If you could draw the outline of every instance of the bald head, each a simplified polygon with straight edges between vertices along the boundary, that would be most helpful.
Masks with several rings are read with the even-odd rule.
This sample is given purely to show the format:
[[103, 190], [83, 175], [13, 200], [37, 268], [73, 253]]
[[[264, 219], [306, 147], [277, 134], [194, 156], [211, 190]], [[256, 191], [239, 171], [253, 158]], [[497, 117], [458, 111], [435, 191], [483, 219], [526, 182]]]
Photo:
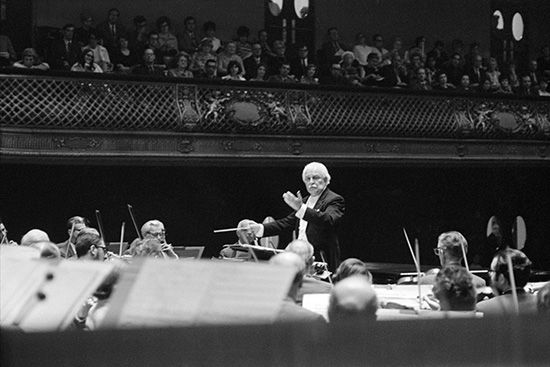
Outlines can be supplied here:
[[312, 245], [308, 242], [301, 240], [293, 240], [285, 249], [284, 251], [294, 253], [300, 256], [306, 265], [307, 267], [311, 266], [314, 260], [313, 253], [314, 255], [314, 249]]
[[331, 323], [336, 323], [348, 320], [372, 321], [376, 320], [376, 311], [378, 308], [378, 302], [376, 294], [370, 282], [363, 276], [356, 275], [344, 279], [335, 285], [331, 293], [328, 312], [329, 319]]
[[300, 286], [306, 271], [306, 267], [305, 263], [302, 258], [298, 255], [294, 253], [290, 252], [284, 252], [272, 257], [268, 262], [273, 265], [280, 266], [291, 267], [295, 269], [296, 273], [295, 277], [292, 284], [289, 294], [291, 297], [295, 297], [297, 291]]
[[21, 245], [24, 246], [29, 246], [37, 242], [48, 242], [50, 241], [49, 237], [46, 232], [43, 231], [38, 229], [33, 229], [29, 231], [22, 237], [21, 241]]

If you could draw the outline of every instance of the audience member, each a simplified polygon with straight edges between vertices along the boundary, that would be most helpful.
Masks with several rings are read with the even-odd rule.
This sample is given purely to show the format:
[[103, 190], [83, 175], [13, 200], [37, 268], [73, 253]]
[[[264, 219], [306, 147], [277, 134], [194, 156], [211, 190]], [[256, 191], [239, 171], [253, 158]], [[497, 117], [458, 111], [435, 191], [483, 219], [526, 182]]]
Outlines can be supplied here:
[[316, 64], [316, 60], [314, 56], [310, 54], [307, 45], [303, 44], [298, 47], [298, 57], [293, 58], [290, 62], [291, 68], [291, 72], [297, 79], [301, 79], [306, 73], [308, 65], [312, 64]]
[[341, 63], [343, 76], [347, 79], [347, 84], [355, 86], [362, 86], [361, 82], [364, 72], [363, 68], [359, 66], [352, 51], [345, 51], [342, 55]]
[[195, 52], [191, 57], [191, 62], [190, 69], [194, 74], [198, 74], [204, 72], [204, 67], [207, 60], [212, 60], [216, 61], [217, 59], [213, 51], [213, 42], [209, 39], [205, 38], [201, 41], [199, 51]]
[[365, 76], [362, 81], [365, 86], [383, 86], [385, 78], [384, 79], [383, 73], [380, 67], [380, 58], [379, 54], [375, 52], [371, 52], [367, 58], [367, 65], [364, 69]]
[[426, 40], [427, 39], [423, 36], [419, 36], [417, 37], [416, 37], [413, 44], [411, 48], [405, 52], [405, 60], [404, 58], [405, 63], [407, 63], [411, 62], [411, 59], [412, 55], [417, 54], [420, 56], [420, 60], [422, 64], [423, 63], [427, 60], [425, 48]]
[[500, 80], [501, 72], [499, 71], [498, 64], [496, 58], [492, 57], [490, 59], [489, 57], [488, 65], [485, 73], [487, 78], [490, 82], [490, 87], [491, 91], [496, 91], [500, 89]]
[[415, 53], [409, 56], [409, 62], [407, 65], [407, 78], [409, 82], [409, 86], [410, 85], [416, 82], [418, 76], [417, 75], [419, 69], [424, 67], [423, 66], [423, 62], [420, 54], [419, 53]]
[[289, 252], [283, 252], [271, 258], [269, 262], [272, 266], [289, 267], [294, 268], [295, 275], [286, 298], [282, 302], [281, 308], [274, 322], [304, 322], [321, 325], [327, 323], [321, 315], [306, 309], [296, 304], [296, 295], [303, 281], [303, 278], [306, 271], [306, 265], [301, 257], [295, 253]]
[[458, 53], [452, 54], [449, 62], [443, 67], [442, 71], [444, 71], [447, 77], [449, 83], [457, 87], [461, 84], [461, 79], [464, 74], [464, 70], [461, 65], [462, 61], [462, 56]]
[[[480, 46], [477, 42], [472, 42], [469, 47], [469, 52], [465, 55], [464, 56], [465, 65], [466, 69], [469, 69], [474, 68], [477, 62], [477, 64], [479, 68], [483, 67], [483, 63], [484, 64]], [[481, 63], [480, 63], [476, 60], [479, 55], [481, 58]]]
[[335, 285], [331, 293], [329, 301], [328, 315], [330, 323], [358, 323], [372, 322], [376, 320], [376, 312], [379, 306], [377, 296], [370, 281], [364, 276], [360, 275], [353, 275], [342, 280]]
[[362, 33], [358, 33], [356, 36], [356, 44], [353, 48], [353, 53], [359, 65], [363, 66], [367, 66], [367, 57], [372, 51], [371, 47], [366, 44], [366, 36]]
[[170, 32], [171, 24], [170, 19], [166, 16], [162, 16], [157, 19], [156, 24], [159, 37], [159, 44], [161, 50], [165, 56], [175, 56], [178, 51], [178, 42], [176, 37]]
[[55, 41], [52, 44], [50, 52], [50, 58], [49, 62], [52, 69], [57, 70], [70, 70], [73, 65], [79, 60], [79, 55], [81, 55], [81, 51], [80, 47], [73, 39], [75, 28], [73, 24], [67, 23], [62, 27], [63, 38]]
[[503, 250], [498, 251], [494, 257], [491, 264], [491, 286], [496, 297], [477, 303], [477, 310], [484, 313], [484, 316], [489, 317], [516, 314], [516, 306], [514, 300], [511, 275], [509, 272], [508, 257], [512, 263], [513, 275], [515, 282], [515, 290], [517, 295], [519, 314], [535, 314], [537, 311], [537, 296], [526, 292], [525, 287], [527, 285], [531, 271], [531, 262], [523, 252], [515, 249], [508, 248]]
[[503, 74], [501, 74], [499, 78], [499, 85], [500, 85], [499, 89], [495, 91], [495, 93], [506, 94], [513, 94], [513, 91], [511, 86], [507, 75]]
[[251, 55], [252, 49], [252, 45], [249, 39], [250, 35], [250, 29], [246, 26], [242, 25], [236, 30], [237, 38], [235, 41], [237, 49], [236, 54], [243, 60]]
[[540, 55], [542, 55], [537, 59], [538, 67], [541, 72], [543, 77], [550, 79], [550, 45], [544, 45], [541, 49]]
[[17, 58], [17, 54], [15, 50], [9, 37], [4, 34], [4, 21], [0, 19], [0, 67], [7, 67], [11, 65]]
[[379, 59], [380, 66], [383, 66], [389, 64], [389, 60], [391, 56], [386, 48], [383, 47], [384, 43], [383, 38], [381, 34], [375, 34], [372, 39], [373, 39], [373, 46], [371, 46], [371, 50], [378, 55]]
[[258, 43], [254, 43], [251, 47], [251, 54], [243, 60], [243, 64], [245, 71], [245, 75], [246, 79], [252, 79], [256, 78], [257, 74], [257, 69], [260, 64], [266, 64], [268, 60], [266, 55], [262, 55], [262, 46]]
[[120, 11], [116, 8], [111, 8], [108, 12], [107, 20], [97, 25], [97, 30], [104, 42], [103, 46], [107, 48], [108, 51], [112, 52], [117, 47], [118, 41], [120, 36], [125, 36], [127, 32], [125, 27], [120, 21]]
[[550, 91], [548, 91], [548, 79], [544, 77], [543, 76], [540, 80], [540, 83], [538, 88], [538, 92], [539, 96], [541, 96], [550, 97]]
[[262, 47], [262, 54], [267, 56], [268, 57], [272, 57], [276, 56], [272, 49], [269, 45], [268, 43], [269, 37], [267, 32], [265, 29], [261, 29], [260, 31], [259, 29], [257, 36], [258, 36], [257, 41]]
[[514, 90], [520, 86], [520, 80], [516, 72], [516, 65], [514, 61], [509, 61], [507, 66], [507, 70], [505, 74], [508, 76], [508, 79], [511, 86], [513, 90]]
[[129, 49], [129, 41], [126, 37], [122, 36], [119, 39], [119, 47], [114, 50], [111, 56], [111, 61], [113, 65], [113, 70], [124, 73], [129, 73], [133, 67], [139, 63], [140, 57], [134, 49]]
[[487, 78], [485, 70], [483, 67], [483, 57], [480, 55], [474, 55], [473, 57], [471, 66], [467, 67], [466, 72], [469, 76], [470, 82], [470, 88], [478, 88]]
[[224, 80], [243, 81], [247, 80], [242, 76], [243, 71], [241, 67], [240, 63], [235, 60], [233, 60], [228, 63], [227, 69], [229, 73], [221, 78]]
[[538, 64], [536, 60], [530, 60], [528, 64], [528, 69], [526, 73], [526, 74], [530, 76], [532, 84], [534, 87], [538, 86], [541, 76], [542, 78], [542, 74], [541, 72], [538, 68]]
[[33, 229], [29, 231], [21, 238], [21, 246], [30, 246], [34, 243], [43, 242], [48, 242], [50, 241], [49, 237], [46, 232], [43, 231], [39, 229]]
[[198, 34], [196, 31], [196, 22], [195, 17], [189, 16], [184, 19], [184, 30], [177, 36], [178, 42], [178, 49], [185, 52], [190, 55], [191, 55], [198, 50], [200, 39]]
[[21, 68], [36, 69], [45, 71], [50, 69], [49, 65], [45, 62], [41, 62], [36, 51], [32, 48], [28, 48], [23, 51], [22, 56], [22, 60], [16, 61], [12, 66], [16, 68]]
[[269, 82], [280, 83], [296, 83], [297, 81], [295, 77], [295, 76], [290, 74], [290, 64], [287, 62], [283, 62], [280, 66], [278, 74], [270, 76], [268, 80]]
[[319, 84], [319, 80], [316, 76], [317, 72], [317, 66], [314, 64], [310, 64], [306, 67], [306, 72], [304, 73], [306, 74], [301, 77], [299, 82], [302, 84], [315, 84], [313, 85]]
[[129, 47], [132, 51], [137, 52], [146, 48], [148, 44], [149, 40], [149, 32], [147, 28], [147, 23], [146, 19], [143, 15], [139, 15], [133, 18], [134, 30], [129, 32], [128, 36]]
[[84, 48], [81, 52], [81, 54], [77, 62], [71, 67], [71, 71], [80, 72], [85, 72], [102, 73], [103, 69], [98, 64], [94, 62], [94, 52], [88, 48]]
[[268, 69], [267, 64], [263, 63], [260, 63], [256, 68], [256, 77], [255, 77], [249, 80], [252, 81], [266, 81], [267, 79], [267, 71]]
[[327, 85], [341, 86], [345, 86], [349, 84], [347, 84], [347, 79], [343, 76], [342, 69], [340, 64], [336, 63], [331, 66], [329, 75], [325, 77], [321, 77], [320, 80], [320, 84]]
[[437, 273], [432, 291], [435, 297], [439, 301], [440, 311], [475, 311], [476, 307], [476, 291], [473, 283], [472, 276], [467, 270], [459, 265], [447, 265]]
[[332, 27], [327, 30], [327, 35], [328, 39], [322, 46], [322, 53], [323, 57], [321, 61], [323, 67], [327, 67], [331, 65], [340, 61], [343, 53], [350, 50], [348, 46], [341, 42], [338, 30], [336, 27]]
[[217, 60], [217, 72], [218, 76], [223, 77], [229, 73], [228, 67], [229, 61], [236, 61], [240, 64], [240, 69], [243, 70], [240, 75], [244, 75], [244, 68], [242, 60], [236, 53], [236, 46], [235, 42], [228, 42], [225, 46], [224, 51], [218, 55]]
[[70, 237], [65, 241], [57, 244], [63, 258], [70, 258], [76, 256], [74, 245], [77, 237], [79, 233], [90, 225], [89, 221], [85, 218], [80, 216], [75, 216], [70, 218], [69, 218], [66, 224], [68, 236]]
[[93, 20], [92, 16], [86, 12], [82, 12], [80, 15], [81, 27], [75, 29], [74, 36], [74, 41], [79, 43], [82, 48], [89, 42], [90, 34], [95, 33], [97, 37], [98, 32], [93, 28], [92, 29]]
[[206, 40], [210, 40], [212, 43], [212, 52], [215, 54], [221, 51], [221, 43], [220, 39], [215, 36], [216, 30], [216, 25], [213, 21], [208, 21], [204, 23], [203, 27], [203, 31], [205, 35], [205, 36], [202, 41]]
[[85, 48], [90, 49], [93, 53], [93, 62], [100, 66], [103, 72], [108, 72], [113, 70], [113, 66], [111, 60], [108, 50], [100, 44], [102, 39], [99, 39], [95, 32], [91, 32], [87, 41], [87, 43], [83, 49], [84, 50]]
[[220, 79], [217, 75], [217, 61], [213, 60], [207, 60], [205, 63], [204, 71], [198, 74], [196, 77], [203, 79]]
[[515, 94], [521, 95], [524, 96], [533, 96], [538, 95], [537, 91], [535, 89], [532, 85], [532, 81], [530, 76], [526, 74], [526, 75], [521, 76], [521, 81], [519, 86], [515, 90]]
[[143, 62], [132, 69], [132, 74], [139, 75], [160, 76], [164, 76], [163, 68], [155, 64], [156, 55], [153, 49], [147, 48], [143, 53]]
[[334, 274], [332, 278], [333, 283], [336, 284], [342, 280], [349, 277], [353, 276], [360, 275], [364, 276], [368, 281], [372, 283], [373, 278], [365, 263], [357, 258], [348, 258], [341, 263]]
[[432, 90], [432, 87], [429, 82], [428, 82], [425, 68], [419, 68], [416, 73], [416, 78], [411, 84], [410, 88], [413, 90]]
[[168, 70], [167, 76], [171, 77], [186, 78], [193, 78], [193, 72], [189, 70], [189, 55], [183, 52], [179, 52], [174, 59], [175, 63], [175, 67]]
[[448, 62], [449, 58], [449, 57], [445, 51], [445, 45], [444, 41], [440, 40], [437, 40], [434, 44], [434, 48], [431, 50], [426, 54], [426, 58], [434, 58], [435, 62], [435, 66], [437, 69], [441, 69]]
[[457, 91], [459, 91], [465, 93], [474, 93], [475, 91], [474, 87], [473, 89], [470, 83], [470, 79], [469, 75], [465, 74], [461, 77], [460, 82], [459, 86], [458, 84]]
[[437, 76], [437, 82], [434, 86], [433, 89], [441, 91], [445, 91], [454, 90], [456, 89], [456, 87], [450, 83], [448, 83], [447, 74], [443, 71], [441, 71]]
[[406, 88], [408, 80], [407, 71], [399, 53], [395, 52], [391, 54], [391, 64], [383, 66], [380, 70], [380, 75], [384, 78], [381, 84], [386, 87], [393, 88]]
[[280, 40], [276, 40], [273, 44], [273, 48], [275, 52], [274, 56], [270, 57], [268, 61], [268, 75], [270, 76], [278, 74], [281, 66], [284, 63], [290, 63], [292, 59], [287, 56], [287, 51], [284, 42]]

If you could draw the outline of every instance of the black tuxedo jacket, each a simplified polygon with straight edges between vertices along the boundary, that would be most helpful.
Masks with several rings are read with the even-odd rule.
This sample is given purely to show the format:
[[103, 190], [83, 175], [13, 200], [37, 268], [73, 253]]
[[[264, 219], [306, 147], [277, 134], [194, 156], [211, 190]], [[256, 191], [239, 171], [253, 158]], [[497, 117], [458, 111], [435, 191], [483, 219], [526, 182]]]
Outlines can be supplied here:
[[[332, 271], [336, 270], [340, 254], [337, 233], [337, 228], [344, 214], [345, 208], [345, 202], [343, 197], [327, 188], [326, 188], [313, 208], [307, 208], [303, 219], [308, 222], [306, 233], [309, 242], [314, 246], [317, 260], [321, 260], [319, 252], [321, 250], [328, 256], [327, 260]], [[298, 233], [300, 220], [295, 215], [296, 212], [293, 212], [286, 217], [273, 222], [264, 224], [264, 232], [263, 236], [268, 237], [294, 230]], [[308, 197], [304, 197], [303, 202], [306, 203]]]

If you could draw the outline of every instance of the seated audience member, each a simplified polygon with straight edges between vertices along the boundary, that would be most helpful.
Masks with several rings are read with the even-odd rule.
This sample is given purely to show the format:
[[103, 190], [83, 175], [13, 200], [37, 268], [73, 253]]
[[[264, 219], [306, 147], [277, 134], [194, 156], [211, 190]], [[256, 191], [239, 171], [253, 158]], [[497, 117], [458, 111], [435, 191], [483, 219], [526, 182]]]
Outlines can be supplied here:
[[30, 246], [34, 243], [45, 242], [49, 242], [50, 240], [46, 232], [43, 231], [38, 229], [33, 229], [29, 231], [21, 238], [21, 246]]
[[190, 55], [197, 51], [199, 45], [200, 39], [198, 33], [196, 30], [196, 21], [194, 17], [189, 16], [184, 19], [184, 31], [177, 35], [178, 43], [178, 49], [185, 52]]
[[142, 15], [137, 15], [133, 20], [134, 26], [134, 30], [128, 33], [127, 38], [129, 44], [129, 48], [133, 51], [138, 53], [147, 47], [149, 40], [149, 32], [147, 28], [147, 23], [146, 18]]
[[329, 293], [332, 288], [330, 283], [317, 279], [312, 276], [313, 270], [313, 263], [315, 259], [313, 246], [308, 242], [301, 240], [293, 240], [285, 249], [285, 251], [294, 253], [300, 256], [305, 263], [306, 267], [304, 273], [303, 281], [296, 295], [296, 302], [301, 305], [304, 294]]
[[330, 295], [328, 311], [329, 323], [362, 322], [360, 323], [376, 321], [376, 312], [379, 306], [376, 292], [367, 278], [361, 275], [353, 275], [342, 280], [335, 285]]
[[348, 85], [347, 80], [343, 75], [342, 71], [341, 66], [340, 64], [333, 64], [330, 69], [330, 73], [329, 76], [323, 77], [321, 77], [320, 82], [320, 84], [327, 85], [335, 85], [344, 86]]
[[30, 247], [32, 247], [37, 248], [40, 252], [40, 258], [50, 259], [54, 260], [58, 260], [61, 259], [61, 255], [58, 247], [53, 243], [49, 241], [43, 241], [39, 242], [35, 242], [30, 245]]
[[317, 66], [314, 64], [309, 64], [306, 68], [306, 72], [300, 79], [300, 83], [303, 84], [315, 84], [313, 85], [319, 84], [319, 80], [316, 76], [317, 72]]
[[73, 41], [75, 28], [73, 24], [68, 23], [62, 27], [63, 38], [52, 43], [49, 55], [49, 62], [52, 69], [57, 70], [70, 70], [73, 65], [78, 61], [81, 54], [81, 48], [78, 43]]
[[465, 74], [462, 65], [461, 67], [462, 59], [461, 54], [455, 53], [452, 54], [450, 59], [443, 68], [442, 71], [444, 71], [447, 76], [448, 82], [457, 87], [460, 85], [462, 77]]
[[382, 85], [386, 87], [393, 88], [406, 88], [408, 80], [406, 67], [403, 62], [399, 53], [393, 52], [391, 55], [391, 64], [383, 66], [380, 71], [381, 75], [384, 79]]
[[457, 54], [459, 55], [460, 59], [460, 66], [463, 68], [465, 66], [464, 53], [464, 44], [462, 40], [460, 39], [454, 39], [451, 45], [451, 49], [452, 55]]
[[491, 87], [490, 86], [491, 91], [496, 91], [500, 89], [500, 80], [501, 72], [499, 71], [497, 59], [493, 57], [491, 57], [488, 62], [488, 65], [485, 73], [488, 80], [490, 81]]
[[380, 58], [378, 53], [372, 52], [367, 58], [367, 65], [364, 69], [365, 76], [362, 81], [364, 86], [384, 86], [384, 82], [385, 78], [382, 71], [380, 67]]
[[469, 47], [469, 51], [464, 57], [466, 70], [472, 67], [478, 62], [477, 57], [478, 56], [482, 56], [481, 63], [480, 65], [479, 63], [479, 67], [483, 67], [484, 63], [480, 46], [477, 42], [472, 42]]
[[436, 68], [435, 64], [436, 60], [432, 57], [428, 57], [426, 61], [424, 69], [425, 69], [428, 83], [432, 86], [435, 84], [435, 76], [438, 72], [440, 70]]
[[193, 72], [189, 70], [189, 56], [185, 53], [181, 52], [176, 55], [174, 59], [175, 63], [175, 67], [168, 70], [167, 76], [171, 77], [184, 78], [193, 78]]
[[426, 54], [426, 58], [428, 59], [433, 57], [435, 61], [435, 65], [436, 69], [441, 69], [444, 65], [449, 59], [449, 57], [445, 51], [445, 45], [444, 41], [440, 40], [436, 40], [434, 44], [434, 48]]
[[294, 75], [290, 75], [290, 64], [287, 62], [283, 62], [280, 66], [278, 74], [270, 76], [268, 80], [269, 82], [280, 83], [296, 83], [297, 81]]
[[91, 231], [81, 231], [76, 238], [75, 248], [76, 250], [76, 254], [79, 260], [84, 260], [103, 261], [107, 252], [105, 244], [102, 238], [98, 234]]
[[81, 55], [78, 61], [71, 67], [71, 71], [78, 72], [86, 72], [99, 73], [103, 73], [102, 68], [98, 64], [94, 62], [94, 53], [90, 48], [86, 48], [82, 50]]
[[435, 297], [439, 301], [440, 311], [475, 311], [476, 305], [476, 291], [473, 283], [471, 274], [464, 268], [458, 265], [449, 265], [440, 270], [435, 277], [435, 282], [432, 291]]
[[356, 36], [356, 44], [353, 48], [353, 53], [359, 65], [363, 66], [367, 66], [367, 57], [372, 51], [371, 47], [366, 44], [366, 36], [362, 33], [358, 33]]
[[22, 56], [22, 60], [16, 61], [13, 65], [13, 67], [18, 68], [36, 69], [45, 71], [50, 69], [50, 67], [46, 62], [41, 62], [36, 51], [32, 48], [28, 48], [23, 51]]
[[97, 31], [99, 32], [100, 38], [102, 38], [104, 42], [103, 46], [107, 48], [107, 50], [112, 51], [115, 49], [118, 42], [119, 37], [127, 34], [126, 29], [124, 25], [120, 21], [120, 11], [115, 8], [111, 8], [108, 12], [108, 16], [106, 20], [97, 26]]
[[204, 67], [207, 60], [212, 60], [216, 61], [216, 57], [213, 51], [213, 45], [211, 40], [206, 38], [201, 41], [200, 46], [198, 51], [194, 53], [191, 57], [191, 61], [190, 69], [194, 74], [198, 74], [204, 72]]
[[205, 35], [205, 37], [201, 41], [208, 40], [212, 42], [212, 51], [215, 55], [216, 54], [221, 50], [221, 43], [220, 39], [215, 36], [216, 30], [216, 25], [213, 21], [208, 21], [204, 23], [203, 27], [203, 31]]
[[476, 91], [475, 90], [470, 84], [470, 79], [469, 75], [465, 74], [461, 77], [460, 82], [460, 83], [457, 88], [457, 91], [468, 93], [473, 93]]
[[110, 57], [109, 53], [106, 48], [101, 45], [101, 40], [93, 31], [90, 35], [87, 43], [83, 49], [88, 48], [93, 52], [94, 56], [93, 62], [97, 64], [102, 68], [103, 72], [107, 72], [112, 71], [113, 67]]
[[178, 51], [178, 43], [177, 39], [170, 31], [171, 23], [170, 19], [166, 16], [162, 16], [157, 19], [156, 23], [159, 39], [160, 49], [164, 57], [172, 57], [176, 55]]
[[441, 71], [437, 76], [437, 82], [433, 87], [434, 90], [444, 91], [455, 90], [456, 88], [455, 86], [448, 82], [447, 76], [445, 72]]
[[527, 69], [526, 74], [530, 76], [532, 83], [532, 85], [536, 87], [540, 82], [541, 77], [543, 76], [541, 72], [538, 67], [538, 64], [536, 60], [530, 60], [528, 64], [528, 68]]
[[489, 94], [493, 93], [492, 89], [491, 88], [491, 83], [489, 79], [486, 79], [479, 85], [477, 89], [477, 93], [484, 94]]
[[252, 45], [249, 39], [250, 35], [250, 29], [246, 26], [242, 25], [236, 30], [237, 38], [235, 41], [237, 49], [236, 54], [244, 60], [246, 58], [251, 55], [252, 49]]
[[4, 34], [4, 21], [0, 19], [0, 67], [9, 67], [17, 58], [17, 54], [9, 37]]
[[361, 84], [361, 80], [364, 75], [364, 68], [360, 67], [355, 58], [354, 54], [350, 51], [347, 51], [342, 54], [342, 59], [340, 63], [342, 67], [342, 71], [344, 76], [347, 80], [349, 85], [360, 86]]
[[248, 257], [248, 252], [239, 251], [232, 248], [233, 246], [248, 245], [258, 245], [256, 238], [255, 233], [250, 227], [251, 220], [246, 219], [242, 219], [238, 224], [236, 233], [238, 240], [235, 244], [229, 245], [225, 245], [223, 249], [220, 252], [220, 257], [225, 258], [244, 257]]
[[373, 39], [373, 46], [371, 46], [371, 50], [378, 55], [379, 59], [380, 66], [388, 65], [390, 61], [389, 61], [391, 56], [388, 50], [383, 47], [384, 43], [382, 35], [378, 34], [375, 34], [372, 39]]
[[332, 278], [334, 284], [336, 284], [342, 280], [351, 276], [358, 275], [366, 276], [365, 277], [368, 281], [372, 283], [372, 275], [366, 266], [364, 262], [356, 258], [348, 258], [340, 264]]
[[303, 281], [306, 270], [306, 265], [300, 256], [291, 252], [284, 252], [272, 257], [269, 261], [270, 265], [277, 266], [291, 267], [295, 270], [295, 275], [286, 298], [282, 302], [281, 308], [274, 322], [306, 322], [315, 325], [322, 325], [326, 323], [325, 319], [321, 315], [306, 309], [296, 304], [296, 295]]
[[286, 46], [283, 41], [279, 40], [275, 40], [273, 44], [273, 49], [275, 53], [268, 61], [268, 76], [276, 75], [279, 73], [280, 67], [284, 62], [290, 64], [291, 58], [287, 54], [287, 50]]
[[267, 64], [263, 63], [262, 63], [258, 65], [256, 69], [256, 77], [255, 77], [249, 80], [251, 81], [266, 81], [267, 79], [267, 71], [268, 69]]
[[550, 316], [550, 282], [547, 282], [537, 293], [537, 306], [538, 314], [541, 315]]
[[514, 90], [520, 86], [520, 79], [518, 76], [516, 72], [516, 65], [514, 61], [510, 61], [509, 63], [508, 61], [507, 69], [505, 74], [507, 74], [509, 82], [513, 89]]
[[509, 80], [507, 75], [501, 74], [499, 78], [499, 89], [495, 91], [495, 93], [504, 94], [512, 94], [514, 93], [511, 85], [510, 84]]
[[427, 79], [426, 70], [425, 68], [419, 68], [416, 73], [416, 78], [411, 84], [410, 89], [415, 90], [432, 90], [432, 86], [429, 83]]
[[0, 230], [1, 236], [0, 245], [9, 245], [16, 246], [18, 245], [17, 242], [13, 241], [8, 239], [8, 231], [4, 224], [2, 220], [2, 218], [0, 218]]
[[421, 63], [424, 63], [427, 59], [425, 47], [426, 42], [426, 38], [423, 36], [419, 36], [417, 37], [416, 37], [412, 46], [405, 52], [405, 56], [404, 59], [405, 63], [411, 63], [412, 61], [412, 55], [417, 54], [420, 56]]
[[480, 55], [475, 55], [473, 59], [473, 63], [470, 67], [466, 69], [470, 79], [470, 85], [472, 88], [476, 88], [480, 86], [487, 78], [486, 72], [483, 66], [483, 57]]
[[423, 68], [423, 62], [420, 53], [412, 53], [414, 54], [410, 55], [409, 62], [407, 65], [407, 78], [409, 81], [409, 85], [411, 85], [415, 82], [416, 82], [417, 77], [417, 73], [420, 68]]
[[493, 298], [479, 302], [476, 307], [479, 312], [483, 312], [485, 317], [511, 315], [516, 313], [515, 304], [513, 294], [512, 282], [508, 268], [507, 257], [509, 256], [512, 263], [513, 273], [518, 301], [519, 314], [535, 314], [537, 311], [537, 296], [529, 293], [524, 289], [528, 282], [531, 271], [531, 262], [523, 252], [515, 249], [508, 248], [503, 250], [498, 251], [494, 257], [491, 264], [491, 285], [496, 296]]
[[93, 18], [90, 14], [83, 12], [80, 15], [81, 27], [75, 29], [74, 36], [74, 41], [79, 43], [82, 48], [88, 43], [91, 33], [95, 33], [97, 37], [98, 32], [92, 27], [93, 22]]
[[146, 238], [148, 239], [139, 240], [139, 242], [132, 247], [129, 254], [133, 257], [147, 257], [160, 258], [164, 258], [164, 254], [162, 250], [162, 244], [158, 239], [154, 238]]
[[241, 65], [235, 60], [233, 60], [228, 63], [227, 69], [229, 73], [221, 78], [223, 80], [243, 81], [247, 80], [242, 76], [242, 72]]
[[143, 62], [132, 69], [132, 74], [137, 75], [160, 76], [164, 76], [164, 72], [162, 67], [155, 64], [156, 56], [154, 50], [150, 48], [146, 48], [143, 53]]
[[533, 96], [538, 95], [537, 91], [535, 89], [532, 85], [532, 81], [530, 76], [528, 75], [525, 75], [521, 76], [521, 81], [519, 86], [515, 90], [515, 94], [517, 94], [523, 96]]
[[[462, 263], [464, 256], [463, 254], [468, 252], [468, 244], [466, 239], [460, 232], [454, 231], [442, 233], [439, 237], [437, 247], [433, 250], [438, 257], [442, 267], [446, 267], [453, 265], [462, 266]], [[486, 283], [482, 278], [470, 273], [474, 285], [476, 290], [484, 290]], [[435, 284], [436, 273], [431, 275], [426, 275], [420, 278], [420, 284]]]
[[349, 47], [340, 41], [340, 38], [338, 30], [336, 27], [332, 27], [327, 30], [327, 34], [328, 40], [322, 44], [322, 53], [323, 59], [319, 61], [321, 61], [323, 66], [327, 67], [335, 63], [338, 63], [341, 59], [342, 54], [346, 51], [350, 51]]
[[206, 79], [220, 79], [217, 75], [217, 62], [214, 60], [207, 60], [205, 63], [204, 71], [200, 73], [196, 76], [197, 78]]
[[148, 220], [141, 228], [142, 239], [157, 239], [161, 242], [162, 250], [166, 257], [176, 259], [178, 259], [178, 255], [174, 251], [172, 245], [166, 242], [166, 233], [164, 225], [161, 221], [157, 220]]
[[258, 31], [257, 36], [257, 43], [259, 43], [262, 47], [262, 54], [268, 56], [266, 57], [271, 57], [275, 56], [275, 54], [272, 49], [269, 45], [268, 43], [269, 37], [267, 31], [264, 29], [262, 29]]
[[268, 61], [268, 57], [262, 54], [262, 46], [258, 43], [254, 43], [251, 47], [251, 54], [247, 58], [243, 59], [243, 63], [245, 70], [245, 76], [248, 80], [256, 78], [257, 69], [260, 64], [266, 65]]
[[297, 79], [301, 79], [302, 76], [306, 75], [306, 70], [309, 64], [316, 64], [316, 60], [309, 52], [307, 45], [300, 45], [298, 48], [298, 57], [293, 58], [290, 62], [291, 68], [291, 72]]
[[68, 236], [70, 237], [65, 241], [57, 244], [63, 258], [68, 258], [76, 256], [76, 253], [74, 247], [76, 239], [79, 233], [86, 228], [89, 228], [90, 223], [88, 219], [80, 216], [75, 216], [70, 218], [69, 218], [66, 224]]
[[222, 77], [230, 73], [227, 68], [230, 61], [237, 61], [240, 65], [242, 71], [241, 75], [244, 74], [244, 68], [242, 60], [236, 53], [236, 46], [235, 42], [228, 42], [225, 46], [225, 50], [217, 56], [217, 72], [218, 76]]
[[542, 77], [539, 84], [538, 91], [539, 96], [541, 96], [550, 97], [550, 93], [548, 90], [548, 79], [544, 77]]
[[113, 65], [113, 70], [118, 72], [125, 73], [129, 73], [133, 67], [139, 64], [140, 60], [139, 56], [134, 49], [129, 49], [129, 40], [124, 36], [119, 37], [119, 47], [114, 50], [111, 57], [111, 61]]

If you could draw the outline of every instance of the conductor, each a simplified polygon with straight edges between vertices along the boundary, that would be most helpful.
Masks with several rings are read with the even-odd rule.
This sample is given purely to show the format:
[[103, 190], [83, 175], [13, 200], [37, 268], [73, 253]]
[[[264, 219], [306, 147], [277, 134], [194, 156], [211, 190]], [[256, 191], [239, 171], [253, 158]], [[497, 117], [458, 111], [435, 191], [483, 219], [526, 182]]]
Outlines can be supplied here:
[[307, 241], [314, 246], [316, 258], [320, 260], [322, 253], [332, 271], [337, 268], [340, 257], [340, 253], [337, 232], [337, 228], [344, 214], [345, 206], [344, 198], [328, 188], [331, 178], [327, 168], [321, 163], [313, 162], [306, 165], [302, 173], [302, 178], [309, 195], [303, 198], [299, 190], [296, 195], [289, 191], [285, 192], [282, 196], [285, 203], [294, 210], [286, 217], [270, 223], [261, 224], [251, 221], [250, 228], [255, 232], [257, 237], [268, 237], [280, 234], [284, 232], [295, 230], [297, 235], [297, 239]]

